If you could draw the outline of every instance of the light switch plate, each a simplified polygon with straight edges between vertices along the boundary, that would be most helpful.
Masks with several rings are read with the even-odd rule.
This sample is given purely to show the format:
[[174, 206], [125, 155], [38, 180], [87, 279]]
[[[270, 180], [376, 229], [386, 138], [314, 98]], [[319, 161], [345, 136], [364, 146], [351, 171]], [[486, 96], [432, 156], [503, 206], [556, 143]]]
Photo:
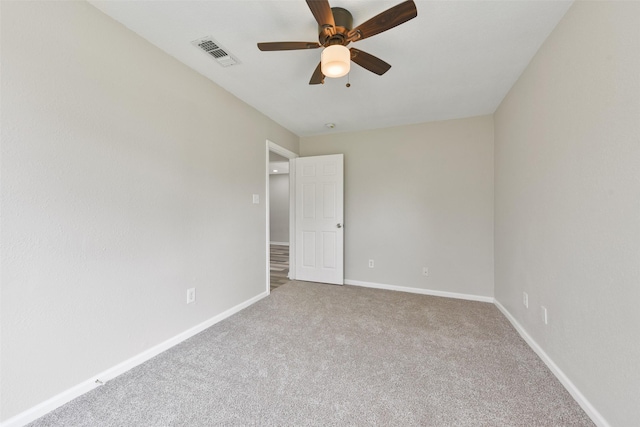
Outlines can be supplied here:
[[187, 304], [191, 304], [191, 303], [195, 302], [196, 295], [195, 292], [195, 288], [190, 288], [188, 289], [187, 290]]

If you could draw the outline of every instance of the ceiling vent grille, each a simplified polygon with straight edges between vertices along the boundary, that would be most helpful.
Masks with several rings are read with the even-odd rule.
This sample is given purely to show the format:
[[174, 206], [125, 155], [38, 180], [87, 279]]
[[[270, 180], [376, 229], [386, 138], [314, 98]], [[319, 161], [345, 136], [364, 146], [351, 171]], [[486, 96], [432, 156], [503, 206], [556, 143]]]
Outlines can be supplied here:
[[220, 65], [224, 67], [228, 67], [234, 65], [238, 63], [237, 59], [233, 57], [217, 42], [213, 38], [209, 37], [206, 37], [193, 41], [192, 44], [214, 58]]

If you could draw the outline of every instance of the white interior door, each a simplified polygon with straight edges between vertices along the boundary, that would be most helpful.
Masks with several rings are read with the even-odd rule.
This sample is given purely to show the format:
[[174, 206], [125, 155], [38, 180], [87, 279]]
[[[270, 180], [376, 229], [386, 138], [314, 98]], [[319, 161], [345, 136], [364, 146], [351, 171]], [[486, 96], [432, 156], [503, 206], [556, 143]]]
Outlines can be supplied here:
[[295, 163], [295, 276], [297, 280], [336, 284], [344, 284], [343, 249], [344, 238], [343, 219], [343, 154], [322, 156], [296, 158]]

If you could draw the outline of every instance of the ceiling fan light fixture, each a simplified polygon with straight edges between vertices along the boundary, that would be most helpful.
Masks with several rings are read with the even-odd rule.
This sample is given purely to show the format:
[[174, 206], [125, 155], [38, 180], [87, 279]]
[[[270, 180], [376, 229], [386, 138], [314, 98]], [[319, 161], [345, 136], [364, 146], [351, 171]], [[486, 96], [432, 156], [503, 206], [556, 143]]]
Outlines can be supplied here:
[[349, 73], [351, 56], [349, 49], [342, 45], [332, 45], [323, 49], [321, 56], [321, 71], [326, 77], [335, 78], [341, 77]]

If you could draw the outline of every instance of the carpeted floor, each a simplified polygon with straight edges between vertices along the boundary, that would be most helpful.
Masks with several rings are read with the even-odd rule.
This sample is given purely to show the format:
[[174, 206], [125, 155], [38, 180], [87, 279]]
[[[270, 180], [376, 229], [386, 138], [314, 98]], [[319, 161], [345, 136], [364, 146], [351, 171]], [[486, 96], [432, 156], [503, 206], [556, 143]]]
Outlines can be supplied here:
[[444, 426], [592, 426], [592, 422], [493, 304], [354, 287], [291, 282], [282, 286], [267, 298], [36, 421], [32, 426], [237, 426], [278, 425], [294, 426], [317, 425]]

